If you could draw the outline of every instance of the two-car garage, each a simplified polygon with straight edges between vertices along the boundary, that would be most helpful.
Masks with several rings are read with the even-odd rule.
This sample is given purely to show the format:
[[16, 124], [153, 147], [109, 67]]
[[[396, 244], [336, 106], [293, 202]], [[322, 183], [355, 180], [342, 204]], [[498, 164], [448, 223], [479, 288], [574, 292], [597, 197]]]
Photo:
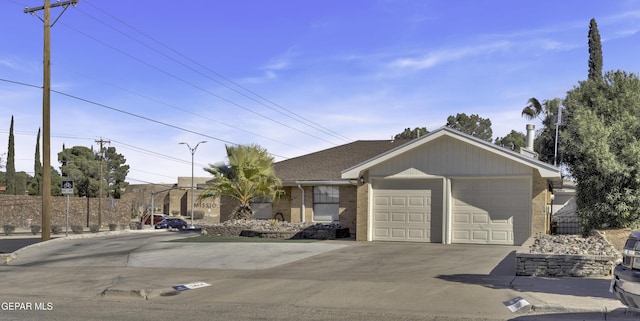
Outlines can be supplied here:
[[550, 186], [562, 178], [558, 168], [529, 156], [521, 154], [449, 128], [444, 127], [343, 171], [341, 177], [359, 182], [357, 221], [366, 223], [357, 230], [356, 239], [370, 241], [384, 241], [481, 244], [522, 245], [534, 233], [547, 233], [548, 205], [551, 201]]
[[[530, 180], [525, 178], [459, 179], [441, 179], [435, 179], [375, 180], [372, 185], [373, 196], [372, 221], [372, 241], [443, 242], [443, 232], [448, 243], [499, 244], [509, 245], [520, 244], [528, 237], [530, 228]], [[445, 188], [448, 180], [451, 189]]]

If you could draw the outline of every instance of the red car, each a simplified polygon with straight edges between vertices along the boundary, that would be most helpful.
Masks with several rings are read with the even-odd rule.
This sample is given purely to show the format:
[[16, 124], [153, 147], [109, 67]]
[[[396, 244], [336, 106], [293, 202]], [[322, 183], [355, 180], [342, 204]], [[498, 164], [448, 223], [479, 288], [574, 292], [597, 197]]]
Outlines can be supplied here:
[[[168, 218], [171, 216], [164, 214], [153, 214], [153, 224], [156, 224], [162, 221], [166, 218]], [[148, 214], [141, 217], [141, 222], [143, 222], [143, 224], [148, 225], [150, 220], [149, 217], [150, 215]]]

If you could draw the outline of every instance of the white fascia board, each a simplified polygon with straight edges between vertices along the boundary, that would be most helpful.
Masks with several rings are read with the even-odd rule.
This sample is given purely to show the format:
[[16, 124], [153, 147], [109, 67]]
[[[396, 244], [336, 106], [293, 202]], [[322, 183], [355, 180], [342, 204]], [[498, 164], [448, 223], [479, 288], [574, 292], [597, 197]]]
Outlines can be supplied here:
[[285, 186], [323, 186], [346, 185], [353, 185], [354, 183], [348, 180], [325, 180], [321, 181], [317, 180], [318, 181], [310, 180], [300, 180], [298, 181], [289, 181], [283, 182], [284, 187]]

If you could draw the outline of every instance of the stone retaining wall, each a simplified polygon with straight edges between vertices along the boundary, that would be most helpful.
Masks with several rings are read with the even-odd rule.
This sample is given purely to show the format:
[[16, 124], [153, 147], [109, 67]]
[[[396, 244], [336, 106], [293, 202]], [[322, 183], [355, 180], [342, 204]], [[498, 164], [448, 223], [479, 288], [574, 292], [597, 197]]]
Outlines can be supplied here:
[[211, 236], [239, 236], [242, 231], [247, 228], [239, 226], [229, 226], [215, 225], [210, 226], [206, 226], [202, 227], [202, 235]]
[[[14, 195], [0, 195], [0, 226], [7, 224], [27, 228], [32, 224], [41, 225], [42, 221], [42, 197], [38, 196]], [[99, 203], [97, 198], [89, 198], [69, 197], [69, 225], [89, 226], [98, 223], [98, 215]], [[127, 224], [131, 221], [132, 211], [131, 206], [124, 201], [120, 200], [114, 200], [112, 204], [107, 198], [103, 198], [100, 205], [102, 213], [100, 219], [103, 227], [110, 223], [121, 224]], [[57, 225], [62, 226], [66, 225], [67, 199], [65, 196], [52, 196], [50, 200], [51, 218], [51, 225]]]
[[614, 256], [582, 255], [548, 254], [539, 254], [529, 253], [529, 246], [533, 243], [533, 238], [529, 238], [516, 253], [516, 276], [562, 277], [584, 277], [611, 276], [613, 269], [617, 263], [618, 258]]
[[264, 230], [253, 230], [246, 227], [238, 226], [211, 225], [202, 227], [202, 235], [215, 236], [241, 236], [250, 237], [271, 238], [294, 239], [318, 239], [323, 240], [341, 238], [346, 238], [350, 237], [349, 230], [348, 228], [337, 228], [312, 226], [296, 231], [280, 231], [274, 230], [270, 231]]

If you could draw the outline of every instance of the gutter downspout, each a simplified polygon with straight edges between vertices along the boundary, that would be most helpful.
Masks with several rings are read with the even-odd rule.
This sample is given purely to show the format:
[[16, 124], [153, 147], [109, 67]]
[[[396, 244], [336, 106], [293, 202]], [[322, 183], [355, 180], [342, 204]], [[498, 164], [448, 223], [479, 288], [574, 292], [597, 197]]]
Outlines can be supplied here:
[[299, 183], [297, 186], [301, 191], [301, 222], [304, 223], [305, 223], [305, 193], [304, 189]]

